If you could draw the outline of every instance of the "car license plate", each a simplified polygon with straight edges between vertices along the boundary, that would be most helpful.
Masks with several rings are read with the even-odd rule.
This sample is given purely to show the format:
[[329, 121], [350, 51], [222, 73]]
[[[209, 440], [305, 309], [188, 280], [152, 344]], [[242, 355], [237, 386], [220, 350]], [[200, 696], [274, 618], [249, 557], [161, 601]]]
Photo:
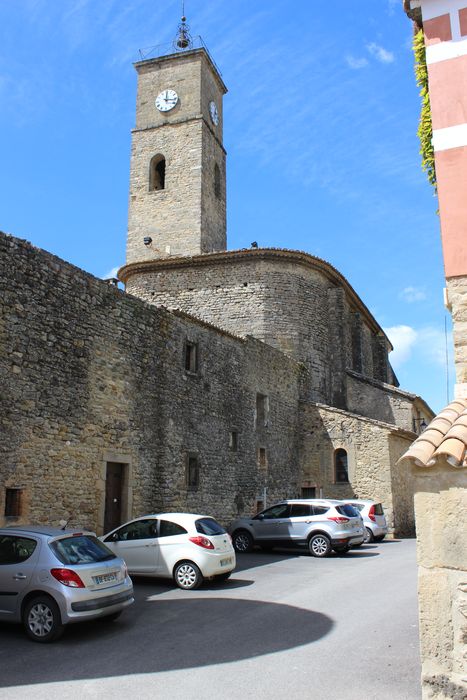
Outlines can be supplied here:
[[117, 579], [117, 574], [114, 572], [110, 573], [108, 573], [96, 576], [93, 577], [94, 582], [99, 585], [104, 583], [115, 582]]
[[223, 559], [220, 560], [220, 566], [222, 567], [231, 564], [232, 560], [230, 556], [229, 558]]

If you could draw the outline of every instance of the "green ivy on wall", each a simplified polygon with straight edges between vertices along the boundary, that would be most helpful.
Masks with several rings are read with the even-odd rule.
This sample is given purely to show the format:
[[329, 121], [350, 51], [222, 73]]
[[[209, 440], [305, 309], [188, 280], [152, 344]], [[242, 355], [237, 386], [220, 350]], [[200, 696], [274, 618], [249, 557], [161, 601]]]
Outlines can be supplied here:
[[413, 47], [415, 59], [415, 73], [417, 85], [420, 87], [421, 105], [421, 111], [419, 124], [417, 133], [420, 140], [420, 154], [422, 157], [422, 170], [427, 173], [428, 181], [437, 189], [436, 180], [434, 150], [432, 142], [433, 133], [428, 83], [428, 74], [426, 60], [426, 54], [423, 30], [421, 29], [414, 34]]

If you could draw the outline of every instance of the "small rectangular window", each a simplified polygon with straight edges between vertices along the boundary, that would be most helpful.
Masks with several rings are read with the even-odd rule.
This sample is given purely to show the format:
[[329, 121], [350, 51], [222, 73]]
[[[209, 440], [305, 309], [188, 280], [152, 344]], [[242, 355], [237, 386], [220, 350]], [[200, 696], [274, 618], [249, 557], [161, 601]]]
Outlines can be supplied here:
[[301, 492], [301, 497], [305, 499], [309, 499], [317, 497], [316, 496], [316, 487], [302, 487]]
[[259, 449], [258, 447], [257, 462], [259, 467], [263, 469], [267, 469], [267, 457], [266, 448], [260, 447]]
[[198, 347], [197, 343], [186, 341], [185, 346], [185, 355], [184, 359], [185, 369], [187, 372], [196, 373], [198, 370]]
[[269, 403], [268, 396], [257, 392], [256, 399], [256, 428], [264, 427], [268, 425]]
[[233, 430], [230, 434], [229, 443], [229, 449], [235, 453], [238, 449], [238, 432]]
[[20, 517], [22, 508], [21, 509], [22, 503], [22, 489], [16, 488], [7, 488], [5, 495], [5, 517]]
[[187, 465], [186, 469], [187, 477], [187, 487], [189, 491], [197, 491], [199, 487], [199, 461], [197, 455], [191, 454], [187, 456]]

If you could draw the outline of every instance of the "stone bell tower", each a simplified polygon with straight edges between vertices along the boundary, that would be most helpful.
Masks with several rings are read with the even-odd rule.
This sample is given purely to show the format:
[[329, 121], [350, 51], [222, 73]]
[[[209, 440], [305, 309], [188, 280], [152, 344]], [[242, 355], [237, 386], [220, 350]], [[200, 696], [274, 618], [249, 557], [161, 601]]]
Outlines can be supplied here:
[[193, 48], [183, 17], [172, 53], [141, 61], [134, 64], [138, 74], [136, 125], [132, 132], [132, 141], [127, 249], [126, 264], [175, 256], [192, 256], [226, 249], [226, 155], [222, 140], [223, 130], [223, 96], [227, 90], [213, 61], [205, 48]]

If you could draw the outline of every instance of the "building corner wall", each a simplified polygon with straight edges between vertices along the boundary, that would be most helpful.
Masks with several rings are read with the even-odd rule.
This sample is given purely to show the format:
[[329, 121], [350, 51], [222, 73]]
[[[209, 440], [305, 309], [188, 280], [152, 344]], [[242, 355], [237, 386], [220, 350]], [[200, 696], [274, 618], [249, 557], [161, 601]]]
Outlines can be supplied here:
[[411, 468], [415, 486], [415, 512], [417, 527], [417, 535], [420, 641], [422, 669], [422, 696], [424, 700], [464, 699], [467, 695], [467, 678], [466, 673], [467, 651], [466, 647], [467, 631], [467, 539], [465, 535], [465, 514], [467, 510], [466, 469], [456, 469], [447, 465], [424, 470], [416, 466]]

